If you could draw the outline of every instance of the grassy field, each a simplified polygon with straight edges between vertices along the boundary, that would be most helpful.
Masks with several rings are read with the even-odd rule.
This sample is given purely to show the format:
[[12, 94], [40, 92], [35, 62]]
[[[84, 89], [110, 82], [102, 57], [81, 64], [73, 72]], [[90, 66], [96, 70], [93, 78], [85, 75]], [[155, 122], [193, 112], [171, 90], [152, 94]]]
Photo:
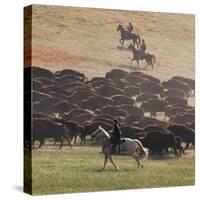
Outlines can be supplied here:
[[[153, 53], [156, 56], [157, 62], [153, 71], [149, 68], [144, 72], [160, 78], [162, 81], [170, 78], [174, 75], [180, 75], [194, 79], [195, 53], [195, 40], [194, 15], [144, 12], [95, 9], [87, 9], [53, 6], [43, 6], [38, 5], [33, 7], [32, 46], [32, 64], [36, 66], [41, 66], [49, 69], [53, 71], [60, 70], [66, 68], [72, 68], [84, 72], [87, 77], [91, 78], [95, 76], [103, 76], [108, 71], [113, 68], [120, 68], [128, 71], [135, 70], [139, 70], [136, 63], [130, 64], [130, 60], [132, 57], [132, 53], [125, 50], [131, 41], [126, 41], [123, 49], [118, 48], [119, 46], [120, 33], [116, 31], [118, 25], [122, 24], [125, 28], [128, 24], [128, 22], [132, 22], [136, 33], [146, 40], [147, 46], [147, 52]], [[146, 62], [141, 62], [142, 71]]]
[[106, 170], [102, 172], [98, 171], [101, 169], [103, 162], [103, 154], [99, 154], [101, 148], [95, 147], [74, 146], [71, 150], [69, 147], [64, 147], [61, 151], [56, 147], [47, 146], [42, 149], [33, 150], [33, 194], [46, 194], [61, 193], [80, 192], [125, 189], [142, 188], [163, 187], [176, 186], [193, 185], [195, 181], [194, 166], [195, 165], [194, 158], [194, 154], [193, 150], [188, 151], [187, 154], [178, 159], [177, 159], [172, 155], [166, 156], [162, 159], [158, 158], [150, 158], [144, 161], [143, 160], [144, 168], [140, 171], [137, 170], [136, 162], [131, 157], [127, 156], [117, 155], [113, 156], [114, 161], [119, 167], [119, 171], [116, 171], [109, 161]]

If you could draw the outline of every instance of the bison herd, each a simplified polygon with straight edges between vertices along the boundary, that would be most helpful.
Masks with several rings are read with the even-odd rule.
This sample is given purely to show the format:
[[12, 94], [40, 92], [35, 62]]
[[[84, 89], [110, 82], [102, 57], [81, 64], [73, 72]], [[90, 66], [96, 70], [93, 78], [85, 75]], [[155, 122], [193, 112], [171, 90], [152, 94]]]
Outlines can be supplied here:
[[[129, 73], [120, 69], [113, 69], [105, 74], [105, 77], [95, 77], [89, 80], [83, 73], [70, 69], [65, 69], [54, 73], [46, 69], [35, 67], [26, 67], [24, 72], [25, 94], [25, 124], [30, 122], [32, 129], [32, 134], [30, 134], [29, 129], [25, 130], [25, 140], [30, 141], [33, 147], [36, 140], [40, 142], [39, 147], [45, 143], [45, 139], [50, 138], [54, 140], [54, 143], [59, 142], [61, 148], [65, 139], [71, 147], [72, 139], [76, 145], [77, 136], [80, 138], [81, 143], [85, 144], [87, 136], [97, 129], [100, 124], [106, 131], [111, 131], [113, 127], [113, 120], [117, 119], [120, 124], [122, 136], [134, 139], [138, 139], [150, 150], [151, 154], [161, 154], [168, 151], [168, 149], [172, 149], [175, 155], [181, 155], [190, 145], [194, 147], [195, 137], [195, 111], [194, 107], [188, 104], [188, 98], [194, 96], [195, 82], [191, 79], [178, 76], [174, 76], [169, 80], [162, 82], [158, 79], [142, 72], [134, 71]], [[27, 85], [31, 82], [30, 86]]]

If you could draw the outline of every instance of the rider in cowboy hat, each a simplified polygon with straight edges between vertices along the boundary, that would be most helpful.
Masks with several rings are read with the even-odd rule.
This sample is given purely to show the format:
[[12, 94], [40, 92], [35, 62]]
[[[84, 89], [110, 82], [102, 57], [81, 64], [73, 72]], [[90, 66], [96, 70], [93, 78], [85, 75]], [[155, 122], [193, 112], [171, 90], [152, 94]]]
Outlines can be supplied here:
[[133, 30], [133, 26], [130, 21], [129, 24], [127, 28], [127, 29], [130, 34]]
[[112, 149], [113, 151], [115, 147], [119, 144], [120, 144], [121, 134], [121, 133], [118, 122], [117, 120], [114, 120], [114, 125], [113, 130], [111, 134], [111, 139]]
[[147, 49], [145, 42], [144, 38], [143, 40], [142, 38], [142, 43], [140, 47], [141, 51], [141, 52], [146, 53], [146, 47]]

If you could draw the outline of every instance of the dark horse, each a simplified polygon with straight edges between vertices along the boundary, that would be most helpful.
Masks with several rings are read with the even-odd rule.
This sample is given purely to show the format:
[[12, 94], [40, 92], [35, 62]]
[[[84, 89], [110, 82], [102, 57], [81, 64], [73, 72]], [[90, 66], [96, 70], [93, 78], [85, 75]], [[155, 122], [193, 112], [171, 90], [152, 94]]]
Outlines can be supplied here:
[[131, 49], [133, 54], [133, 58], [131, 60], [131, 64], [132, 62], [132, 61], [136, 60], [136, 61], [139, 67], [139, 60], [146, 60], [147, 64], [145, 67], [145, 68], [149, 65], [151, 65], [152, 66], [152, 70], [153, 68], [153, 63], [156, 63], [156, 59], [154, 55], [152, 54], [141, 52], [141, 50], [137, 50], [133, 44], [130, 44], [127, 49], [127, 50]]
[[123, 45], [125, 40], [132, 40], [135, 45], [136, 43], [138, 47], [140, 44], [140, 36], [136, 34], [132, 33], [130, 33], [124, 29], [122, 25], [118, 25], [117, 31], [120, 31], [121, 33], [121, 39], [119, 41], [121, 45], [122, 43], [122, 47]]

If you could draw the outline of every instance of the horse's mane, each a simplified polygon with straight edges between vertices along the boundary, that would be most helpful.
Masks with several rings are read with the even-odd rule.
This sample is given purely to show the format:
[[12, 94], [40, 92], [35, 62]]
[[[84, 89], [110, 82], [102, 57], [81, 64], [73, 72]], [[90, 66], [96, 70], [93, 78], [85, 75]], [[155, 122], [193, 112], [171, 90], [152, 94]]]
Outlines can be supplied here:
[[110, 138], [110, 135], [101, 127], [102, 132], [106, 135], [107, 138]]

